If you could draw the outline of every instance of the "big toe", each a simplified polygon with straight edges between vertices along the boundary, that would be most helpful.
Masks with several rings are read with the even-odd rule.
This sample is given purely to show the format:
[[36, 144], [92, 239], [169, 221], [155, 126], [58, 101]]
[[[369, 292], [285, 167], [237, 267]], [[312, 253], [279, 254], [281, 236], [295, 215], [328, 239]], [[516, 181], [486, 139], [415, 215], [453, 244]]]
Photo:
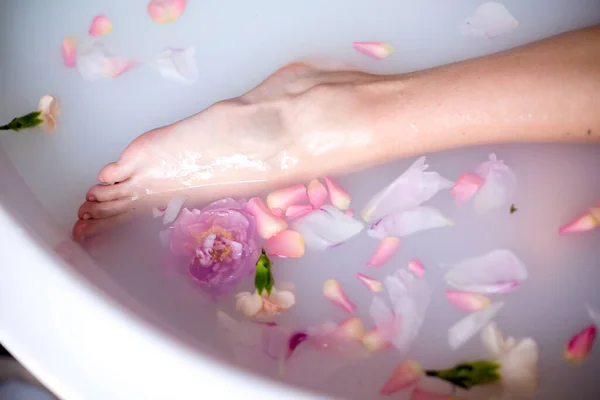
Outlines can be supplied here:
[[130, 178], [133, 173], [133, 164], [129, 162], [119, 161], [118, 162], [114, 162], [107, 165], [101, 170], [98, 176], [98, 180], [103, 183], [112, 184], [119, 182], [125, 181], [126, 179]]

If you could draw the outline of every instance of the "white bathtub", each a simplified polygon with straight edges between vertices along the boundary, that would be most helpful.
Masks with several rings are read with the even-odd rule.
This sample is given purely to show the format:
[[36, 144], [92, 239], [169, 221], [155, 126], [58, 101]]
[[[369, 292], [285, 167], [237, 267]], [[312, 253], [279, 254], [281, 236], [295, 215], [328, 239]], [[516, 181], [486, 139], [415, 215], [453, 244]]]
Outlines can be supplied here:
[[[206, 305], [191, 281], [166, 275], [150, 254], [124, 253], [127, 242], [118, 245], [119, 256], [89, 254], [68, 238], [79, 204], [103, 165], [117, 158], [121, 150], [137, 135], [154, 127], [174, 122], [221, 99], [239, 95], [282, 64], [305, 56], [326, 56], [341, 59], [372, 71], [384, 73], [416, 70], [498, 51], [577, 28], [600, 23], [599, 0], [555, 0], [503, 1], [521, 23], [515, 32], [492, 40], [462, 37], [457, 25], [483, 1], [383, 0], [375, 2], [331, 0], [230, 2], [190, 0], [181, 20], [161, 26], [148, 19], [145, 1], [14, 0], [0, 4], [0, 123], [30, 110], [42, 94], [51, 93], [60, 98], [64, 109], [59, 130], [52, 137], [37, 132], [1, 133], [0, 158], [0, 342], [54, 393], [67, 400], [83, 399], [292, 398], [342, 397], [362, 399], [376, 398], [380, 386], [400, 357], [392, 351], [379, 360], [352, 367], [326, 381], [294, 388], [285, 381], [236, 367], [235, 359], [220, 345], [214, 329], [216, 305]], [[516, 201], [520, 211], [477, 219], [466, 210], [456, 210], [447, 198], [438, 202], [458, 221], [454, 236], [441, 232], [426, 233], [407, 241], [408, 250], [393, 261], [401, 266], [416, 255], [433, 266], [503, 246], [517, 251], [530, 267], [531, 283], [511, 297], [498, 321], [510, 335], [535, 337], [541, 346], [539, 399], [600, 398], [600, 385], [596, 378], [600, 365], [599, 348], [577, 370], [561, 360], [562, 347], [570, 335], [587, 324], [583, 303], [600, 305], [597, 233], [561, 239], [555, 229], [600, 199], [600, 145], [534, 145], [463, 149], [428, 156], [432, 167], [453, 179], [495, 151], [518, 171], [520, 186]], [[190, 87], [163, 80], [146, 66], [111, 81], [87, 82], [62, 64], [59, 45], [65, 36], [85, 36], [91, 19], [102, 12], [110, 17], [115, 30], [103, 40], [135, 58], [144, 60], [168, 46], [196, 46], [201, 78]], [[409, 356], [440, 366], [481, 353], [477, 339], [456, 354], [447, 349], [446, 329], [462, 315], [444, 303], [442, 286], [438, 287], [421, 333]], [[320, 293], [309, 284], [340, 273], [358, 257], [368, 256], [376, 243], [354, 245], [352, 253], [340, 248], [326, 258], [309, 255], [299, 263], [338, 263], [338, 267], [317, 271], [308, 278], [288, 260], [286, 276], [312, 299]], [[412, 158], [341, 179], [359, 205], [410, 164]], [[397, 48], [394, 57], [375, 62], [352, 50], [352, 41], [388, 41]], [[312, 323], [331, 317], [334, 311], [299, 307], [287, 321]], [[138, 244], [149, 238], [140, 233], [158, 231], [157, 222], [147, 221], [143, 227], [122, 233]], [[72, 253], [68, 263], [54, 254], [54, 248], [60, 244]], [[359, 293], [359, 313], [367, 316], [367, 295]]]

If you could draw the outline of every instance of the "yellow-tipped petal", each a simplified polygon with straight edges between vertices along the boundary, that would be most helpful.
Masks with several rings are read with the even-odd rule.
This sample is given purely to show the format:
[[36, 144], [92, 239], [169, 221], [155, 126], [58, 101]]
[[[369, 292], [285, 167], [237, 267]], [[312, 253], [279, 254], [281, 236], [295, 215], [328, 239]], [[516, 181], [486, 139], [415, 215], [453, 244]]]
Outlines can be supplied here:
[[334, 279], [330, 279], [325, 281], [323, 287], [323, 292], [326, 298], [336, 305], [343, 309], [349, 313], [353, 313], [356, 309], [356, 305], [350, 301], [348, 297], [338, 281]]

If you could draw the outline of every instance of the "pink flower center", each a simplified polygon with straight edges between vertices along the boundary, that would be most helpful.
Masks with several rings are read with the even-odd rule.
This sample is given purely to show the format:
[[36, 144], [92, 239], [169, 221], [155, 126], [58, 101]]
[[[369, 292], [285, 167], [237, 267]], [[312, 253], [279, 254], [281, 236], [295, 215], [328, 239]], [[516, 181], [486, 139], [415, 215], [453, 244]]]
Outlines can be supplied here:
[[204, 239], [196, 248], [196, 258], [200, 265], [204, 267], [212, 267], [216, 265], [231, 263], [232, 261], [239, 260], [242, 256], [243, 248], [242, 244], [229, 238], [213, 233], [209, 233]]

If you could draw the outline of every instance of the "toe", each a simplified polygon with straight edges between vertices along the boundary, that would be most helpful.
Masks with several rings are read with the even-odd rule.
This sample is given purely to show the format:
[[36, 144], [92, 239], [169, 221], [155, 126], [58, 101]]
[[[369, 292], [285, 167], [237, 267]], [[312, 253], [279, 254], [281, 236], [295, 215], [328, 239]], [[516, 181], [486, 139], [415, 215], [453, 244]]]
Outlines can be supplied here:
[[130, 198], [134, 197], [135, 195], [132, 190], [132, 187], [129, 180], [126, 181], [110, 185], [103, 184], [97, 185], [91, 188], [86, 195], [86, 199], [91, 202], [106, 202], [119, 199]]
[[85, 220], [106, 218], [126, 212], [133, 209], [133, 201], [130, 199], [118, 199], [118, 200], [103, 202], [93, 202], [87, 201], [79, 208], [78, 215], [79, 219]]
[[120, 226], [133, 218], [134, 214], [132, 213], [125, 213], [108, 218], [95, 220], [94, 219], [86, 220], [80, 220], [75, 223], [72, 232], [73, 239], [80, 242], [94, 237], [115, 227]]
[[129, 162], [119, 161], [107, 165], [99, 172], [98, 180], [103, 183], [112, 184], [119, 182], [125, 181], [126, 179], [130, 178], [133, 173], [133, 164]]

